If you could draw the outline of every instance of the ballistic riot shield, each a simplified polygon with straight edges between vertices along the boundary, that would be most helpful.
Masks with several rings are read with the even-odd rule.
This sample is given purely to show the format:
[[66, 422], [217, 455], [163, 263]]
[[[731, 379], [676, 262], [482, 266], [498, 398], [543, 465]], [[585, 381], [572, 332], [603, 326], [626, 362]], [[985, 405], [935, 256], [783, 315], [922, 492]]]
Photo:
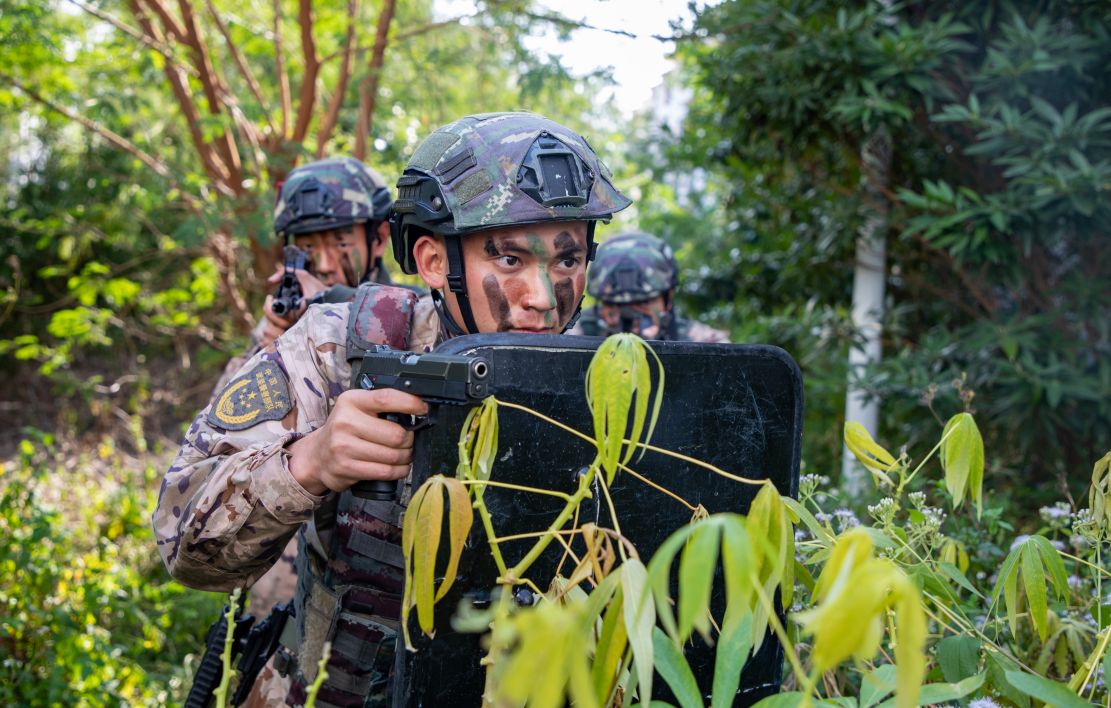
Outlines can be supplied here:
[[[795, 496], [798, 484], [802, 405], [801, 373], [785, 351], [772, 346], [650, 342], [663, 364], [666, 379], [662, 407], [651, 444], [702, 460], [739, 476], [771, 479], [781, 494]], [[455, 632], [450, 621], [464, 602], [478, 608], [488, 605], [498, 576], [481, 524], [474, 523], [453, 587], [436, 606], [434, 640], [423, 635], [412, 617], [410, 629], [416, 653], [397, 648], [394, 706], [480, 706], [484, 683], [480, 635]], [[546, 335], [491, 334], [459, 337], [439, 346], [436, 353], [481, 355], [490, 363], [489, 389], [499, 400], [522, 404], [585, 433], [592, 434], [592, 419], [585, 400], [585, 374], [601, 338]], [[500, 407], [499, 442], [491, 480], [574, 493], [580, 472], [595, 458], [594, 446], [525, 412]], [[622, 533], [634, 543], [645, 563], [667, 536], [690, 521], [690, 509], [627, 474], [619, 473], [610, 489]], [[758, 488], [726, 479], [705, 469], [652, 451], [629, 465], [641, 474], [711, 512], [747, 512]], [[489, 486], [483, 495], [499, 538], [543, 530], [554, 520], [564, 503], [559, 498]], [[414, 450], [413, 489], [436, 473], [454, 477], [458, 456], [458, 438], [468, 409], [441, 406], [434, 425], [418, 434]], [[780, 643], [770, 633], [743, 671], [734, 705], [747, 706], [779, 689], [783, 659]], [[685, 652], [704, 695], [710, 696], [715, 653], [696, 636]], [[547, 588], [564, 550], [552, 543], [528, 575], [540, 588]], [[614, 527], [603, 495], [595, 494], [581, 508], [580, 520]], [[510, 567], [532, 546], [533, 538], [499, 544]], [[711, 607], [719, 619], [725, 602], [719, 569]], [[652, 697], [670, 698], [666, 685], [657, 675]], [[528, 591], [517, 594], [518, 603], [530, 602]]]

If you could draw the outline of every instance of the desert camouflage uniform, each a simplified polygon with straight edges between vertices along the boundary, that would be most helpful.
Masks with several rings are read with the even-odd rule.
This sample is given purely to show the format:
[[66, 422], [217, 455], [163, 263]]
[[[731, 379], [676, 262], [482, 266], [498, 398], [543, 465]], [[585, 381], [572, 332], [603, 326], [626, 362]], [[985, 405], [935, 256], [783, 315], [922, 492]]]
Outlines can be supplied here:
[[[283, 553], [295, 533], [302, 529], [301, 547], [311, 546], [321, 558], [326, 556], [328, 530], [317, 528], [321, 515], [334, 516], [336, 495], [316, 496], [305, 491], [288, 470], [288, 444], [323, 425], [338, 396], [349, 387], [350, 373], [345, 351], [350, 309], [348, 304], [315, 305], [285, 334], [251, 358], [226, 390], [197, 416], [188, 430], [181, 450], [166, 473], [153, 519], [160, 552], [172, 575], [189, 586], [221, 592], [253, 585]], [[362, 309], [377, 315], [363, 324], [381, 329], [374, 338], [400, 349], [429, 352], [439, 336], [439, 324], [429, 297], [418, 299], [408, 290], [364, 285], [359, 293], [371, 293], [380, 301]], [[251, 700], [285, 694], [290, 682], [274, 671], [271, 661], [258, 680]], [[387, 542], [397, 542], [393, 529], [385, 525], [364, 530], [372, 537], [378, 534]], [[401, 592], [401, 572], [392, 578], [377, 578], [379, 584]], [[252, 408], [253, 401], [239, 403], [235, 397], [241, 393], [270, 401]], [[253, 415], [252, 424], [233, 422]]]

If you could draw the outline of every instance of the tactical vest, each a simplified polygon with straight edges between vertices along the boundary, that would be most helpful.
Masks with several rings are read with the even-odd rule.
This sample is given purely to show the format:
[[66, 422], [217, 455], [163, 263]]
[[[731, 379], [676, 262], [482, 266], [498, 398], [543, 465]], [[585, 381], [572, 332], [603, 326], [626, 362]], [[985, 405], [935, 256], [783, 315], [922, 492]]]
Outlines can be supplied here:
[[[314, 704], [323, 708], [355, 706], [390, 706], [389, 688], [400, 618], [404, 561], [401, 549], [401, 519], [408, 492], [398, 495], [401, 503], [365, 500], [346, 492], [335, 495], [315, 515], [313, 528], [303, 527], [298, 537], [297, 582], [294, 604], [300, 639], [288, 704], [304, 705], [308, 688], [316, 678], [324, 643], [332, 643], [326, 676]], [[365, 285], [359, 288], [351, 304], [346, 340], [348, 361], [357, 369], [357, 363], [371, 345], [384, 344], [400, 350], [408, 349], [417, 296], [407, 289]]]

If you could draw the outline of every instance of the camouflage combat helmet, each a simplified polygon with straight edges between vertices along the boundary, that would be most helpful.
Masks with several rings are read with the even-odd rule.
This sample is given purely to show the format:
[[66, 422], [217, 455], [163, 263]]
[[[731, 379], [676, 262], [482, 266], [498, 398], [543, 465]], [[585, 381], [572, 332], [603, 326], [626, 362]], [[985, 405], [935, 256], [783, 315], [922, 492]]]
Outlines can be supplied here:
[[[274, 214], [274, 230], [283, 240], [295, 235], [335, 229], [371, 221], [383, 222], [388, 218], [391, 202], [388, 186], [379, 174], [356, 159], [348, 157], [338, 157], [308, 163], [291, 171], [281, 187]], [[372, 238], [368, 228], [368, 240]]]
[[593, 238], [596, 221], [608, 221], [613, 214], [632, 203], [612, 185], [612, 175], [585, 139], [569, 128], [536, 114], [521, 112], [470, 115], [439, 128], [419, 145], [398, 182], [398, 197], [391, 215], [391, 233], [394, 253], [404, 273], [417, 273], [412, 247], [422, 234], [435, 233], [446, 237], [449, 263], [448, 286], [456, 294], [466, 326], [470, 332], [477, 332], [466, 291], [461, 242], [462, 235], [495, 228], [553, 221], [588, 221], [588, 259], [593, 256]]
[[630, 232], [613, 237], [600, 245], [595, 263], [589, 272], [587, 289], [591, 296], [605, 303], [624, 304], [645, 301], [661, 295], [667, 296], [678, 284], [678, 267], [670, 246], [660, 238], [646, 233]]

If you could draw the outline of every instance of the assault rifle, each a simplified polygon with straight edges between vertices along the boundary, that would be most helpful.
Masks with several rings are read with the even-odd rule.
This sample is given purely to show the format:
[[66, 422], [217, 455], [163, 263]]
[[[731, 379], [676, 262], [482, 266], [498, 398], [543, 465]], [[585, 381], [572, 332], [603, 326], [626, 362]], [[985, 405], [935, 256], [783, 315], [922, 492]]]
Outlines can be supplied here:
[[306, 252], [294, 245], [288, 245], [283, 248], [284, 266], [284, 272], [276, 290], [273, 295], [272, 310], [276, 315], [283, 316], [295, 312], [300, 308], [303, 297], [303, 292], [299, 281], [296, 276], [296, 270], [305, 270], [308, 262], [308, 257]]
[[[482, 356], [448, 355], [432, 353], [420, 354], [395, 350], [387, 346], [379, 345], [368, 351], [357, 368], [353, 369], [352, 387], [368, 390], [390, 388], [414, 394], [433, 406], [444, 405], [471, 405], [491, 395], [486, 382], [491, 372], [488, 360]], [[353, 495], [366, 499], [392, 500], [396, 492], [396, 482], [364, 481], [351, 486]], [[433, 407], [427, 417], [406, 416], [404, 420], [399, 414], [387, 413], [381, 416], [415, 431], [435, 423]]]

